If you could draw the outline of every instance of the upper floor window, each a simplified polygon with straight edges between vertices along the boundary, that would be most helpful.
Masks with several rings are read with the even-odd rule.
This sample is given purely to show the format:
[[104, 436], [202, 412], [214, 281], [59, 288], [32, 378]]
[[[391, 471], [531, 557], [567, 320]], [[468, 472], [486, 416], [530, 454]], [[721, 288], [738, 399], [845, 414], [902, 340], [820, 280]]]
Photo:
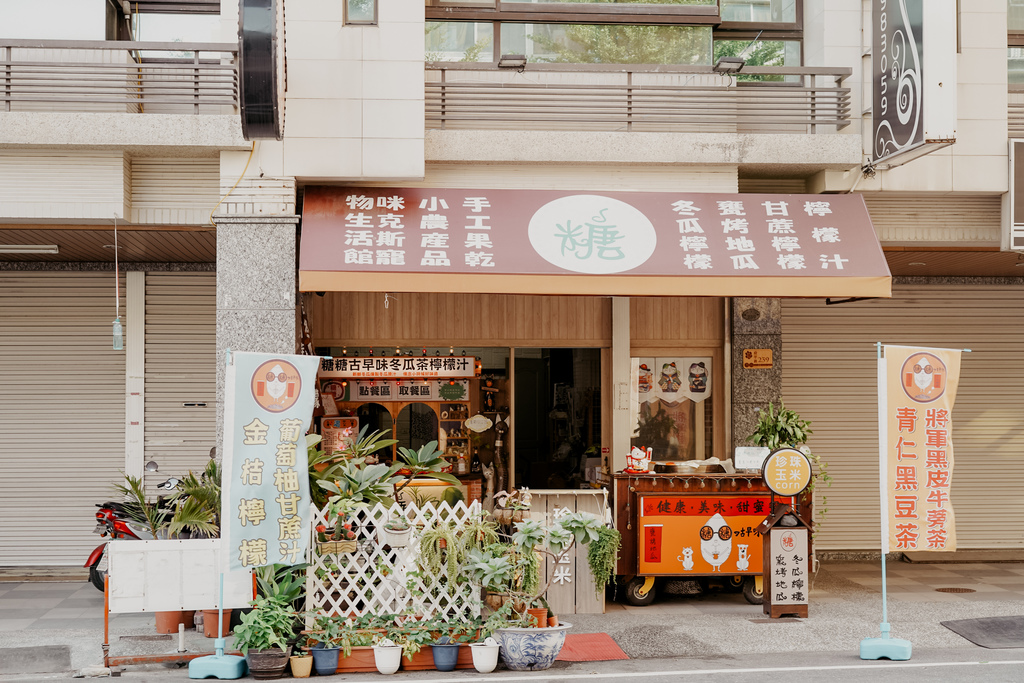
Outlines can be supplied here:
[[426, 61], [498, 62], [500, 55], [525, 55], [529, 62], [632, 64], [712, 65], [719, 56], [744, 56], [750, 65], [799, 66], [801, 62], [801, 0], [426, 0]]

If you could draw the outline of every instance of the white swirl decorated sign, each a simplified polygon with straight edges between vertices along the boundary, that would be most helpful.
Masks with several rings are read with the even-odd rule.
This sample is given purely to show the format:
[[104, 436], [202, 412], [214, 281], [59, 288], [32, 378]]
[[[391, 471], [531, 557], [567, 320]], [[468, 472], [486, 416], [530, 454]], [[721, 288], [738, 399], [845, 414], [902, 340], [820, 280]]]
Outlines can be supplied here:
[[872, 163], [884, 161], [889, 165], [897, 165], [956, 141], [956, 36], [952, 33], [956, 24], [956, 0], [929, 0], [926, 12], [923, 0], [873, 0], [872, 31], [873, 94]]

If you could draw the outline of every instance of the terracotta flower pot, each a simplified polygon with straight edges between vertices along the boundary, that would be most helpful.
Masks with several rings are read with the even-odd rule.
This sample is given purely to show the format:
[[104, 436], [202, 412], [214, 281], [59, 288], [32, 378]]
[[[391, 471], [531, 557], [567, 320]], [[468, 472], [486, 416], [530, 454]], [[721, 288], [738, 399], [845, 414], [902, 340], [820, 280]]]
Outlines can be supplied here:
[[184, 624], [186, 629], [190, 629], [194, 627], [194, 611], [157, 611], [155, 614], [156, 632], [162, 634], [167, 634], [178, 633], [178, 624]]
[[[205, 638], [218, 638], [218, 618], [219, 610], [213, 610], [203, 610], [203, 625]], [[223, 609], [223, 635], [226, 636], [231, 633], [231, 628], [230, 623], [231, 619], [232, 609]]]
[[533, 627], [538, 628], [547, 626], [548, 612], [547, 608], [530, 608], [526, 610], [530, 617]]

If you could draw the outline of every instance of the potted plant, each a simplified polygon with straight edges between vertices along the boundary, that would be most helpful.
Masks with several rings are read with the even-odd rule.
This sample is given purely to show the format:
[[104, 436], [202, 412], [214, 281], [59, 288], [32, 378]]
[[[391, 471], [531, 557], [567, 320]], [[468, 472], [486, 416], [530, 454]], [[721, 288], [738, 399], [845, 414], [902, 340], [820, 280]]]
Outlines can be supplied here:
[[[520, 579], [536, 570], [545, 556], [557, 564], [577, 542], [586, 545], [599, 538], [601, 524], [595, 516], [584, 513], [568, 513], [551, 525], [543, 525], [539, 521], [529, 520], [516, 524], [516, 531], [512, 537], [513, 578], [508, 587], [513, 603], [509, 624], [496, 629], [494, 638], [499, 642], [507, 667], [512, 670], [540, 670], [549, 668], [564, 644], [565, 634], [572, 624], [561, 623], [557, 626], [547, 626], [546, 594], [554, 577], [553, 572], [544, 583], [531, 575], [528, 582]], [[532, 627], [528, 609], [537, 609], [536, 627]], [[543, 620], [538, 614], [543, 609]]]
[[528, 488], [524, 487], [513, 492], [501, 491], [494, 495], [495, 508], [492, 513], [497, 523], [505, 525], [521, 522], [529, 518], [532, 497]]
[[474, 668], [480, 673], [490, 673], [496, 668], [501, 645], [493, 636], [495, 629], [506, 624], [512, 609], [512, 604], [508, 603], [494, 611], [486, 620], [482, 622], [477, 630], [478, 642], [469, 643]]
[[407, 518], [403, 516], [398, 516], [387, 521], [383, 526], [385, 543], [393, 548], [403, 548], [407, 546], [411, 535], [412, 528]]
[[[827, 488], [832, 485], [832, 478], [828, 471], [828, 464], [805, 445], [809, 436], [814, 433], [810, 428], [811, 422], [803, 419], [794, 411], [785, 407], [784, 403], [780, 402], [780, 407], [776, 410], [773, 403], [768, 404], [767, 410], [759, 409], [759, 417], [756, 429], [746, 440], [760, 446], [775, 450], [782, 447], [792, 447], [804, 453], [812, 464], [812, 480], [803, 496], [812, 501], [818, 480]], [[823, 495], [821, 499], [821, 505], [814, 510], [814, 528], [812, 534], [812, 539], [817, 535], [820, 525], [828, 514], [827, 497]]]
[[287, 641], [292, 635], [297, 616], [290, 605], [273, 598], [259, 597], [250, 603], [254, 607], [251, 611], [241, 616], [241, 624], [235, 628], [235, 645], [245, 656], [250, 671], [256, 679], [269, 679], [280, 678], [288, 664], [291, 647]]
[[314, 666], [318, 675], [333, 675], [338, 668], [340, 646], [343, 636], [343, 631], [340, 619], [327, 615], [317, 615], [314, 619], [312, 631], [308, 633], [307, 637], [313, 644], [310, 650], [312, 654]]
[[296, 649], [293, 654], [289, 657], [289, 667], [293, 678], [308, 678], [312, 672], [313, 658], [311, 654], [306, 650], [308, 643], [303, 635], [296, 644]]
[[316, 529], [318, 534], [317, 539], [318, 549], [321, 554], [336, 553], [351, 553], [357, 549], [357, 535], [352, 518], [357, 511], [368, 507], [367, 503], [343, 496], [333, 496], [328, 503], [326, 514], [327, 519], [334, 522], [334, 526], [329, 528], [324, 525], [318, 525]]
[[383, 635], [375, 638], [373, 648], [375, 664], [379, 673], [387, 675], [397, 672], [401, 664], [403, 650], [402, 646], [397, 644], [389, 638]]

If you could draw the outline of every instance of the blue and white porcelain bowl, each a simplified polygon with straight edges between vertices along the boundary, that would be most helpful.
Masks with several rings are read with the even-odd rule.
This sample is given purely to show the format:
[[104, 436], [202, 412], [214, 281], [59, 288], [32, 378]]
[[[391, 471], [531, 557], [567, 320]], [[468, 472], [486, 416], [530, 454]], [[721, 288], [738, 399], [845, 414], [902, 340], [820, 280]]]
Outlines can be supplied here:
[[561, 622], [558, 626], [539, 628], [501, 628], [496, 630], [494, 636], [501, 646], [501, 655], [508, 669], [518, 671], [535, 670], [544, 670], [550, 668], [563, 647], [566, 633], [573, 625], [569, 623]]

